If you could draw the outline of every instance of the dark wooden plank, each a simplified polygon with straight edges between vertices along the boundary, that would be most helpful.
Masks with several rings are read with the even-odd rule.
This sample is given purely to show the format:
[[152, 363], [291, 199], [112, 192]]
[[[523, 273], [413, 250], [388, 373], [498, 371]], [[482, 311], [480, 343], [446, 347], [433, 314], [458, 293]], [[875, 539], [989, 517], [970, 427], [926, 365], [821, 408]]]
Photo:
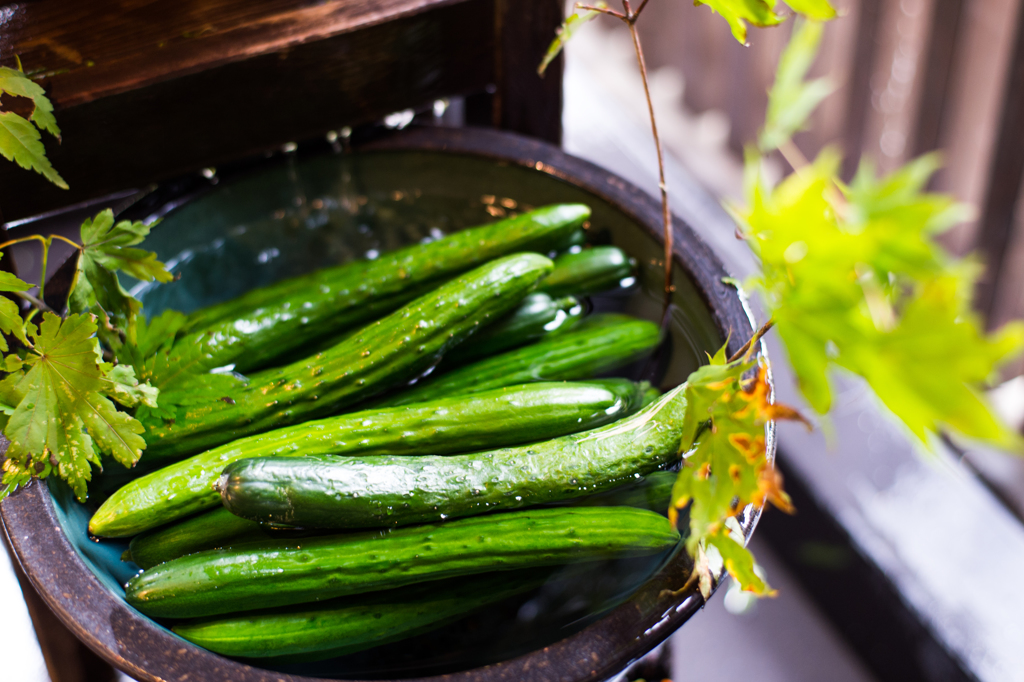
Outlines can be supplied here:
[[935, 0], [932, 8], [931, 25], [927, 46], [921, 59], [924, 70], [914, 136], [910, 149], [913, 157], [938, 148], [941, 134], [949, 108], [948, 101], [951, 94], [952, 78], [956, 54], [960, 46], [960, 31], [963, 0]]
[[538, 67], [564, 17], [563, 3], [559, 0], [495, 0], [497, 48], [496, 62], [497, 88], [493, 98], [494, 126], [535, 137], [557, 144], [561, 143], [562, 78], [564, 58], [560, 56], [549, 66], [543, 79], [536, 73]]
[[853, 67], [849, 82], [848, 109], [843, 140], [844, 158], [841, 171], [842, 178], [851, 179], [857, 167], [864, 145], [871, 100], [871, 78], [874, 71], [878, 47], [878, 38], [883, 10], [883, 0], [862, 0], [859, 5], [858, 23], [852, 62]]
[[[279, 146], [286, 142], [323, 133], [332, 128], [375, 120], [398, 109], [427, 106], [438, 97], [481, 90], [493, 80], [493, 34], [480, 28], [493, 25], [493, 0], [471, 0], [455, 3], [431, 3], [438, 7], [389, 22], [301, 43], [270, 53], [253, 56], [140, 87], [93, 98], [56, 111], [64, 136], [60, 147], [50, 146], [50, 159], [72, 188], [65, 192], [49, 185], [40, 176], [0, 163], [0, 202], [8, 222], [128, 187], [134, 187]], [[67, 100], [55, 93], [57, 105]]]
[[58, 110], [260, 55], [277, 52], [424, 11], [459, 0], [262, 0], [256, 4], [245, 0], [163, 0], [127, 3], [116, 0], [95, 0], [85, 3], [63, 0], [39, 0], [35, 2], [7, 5], [0, 45], [4, 65], [13, 66], [18, 54], [28, 74], [35, 74], [47, 88]]
[[1020, 201], [1020, 194], [1024, 172], [1024, 10], [1018, 12], [1015, 42], [1008, 64], [998, 130], [994, 143], [994, 151], [988, 177], [988, 185], [983, 203], [976, 246], [986, 265], [985, 273], [978, 287], [976, 305], [988, 318], [991, 325], [998, 288], [1004, 277], [1009, 277], [1011, 273], [1005, 271], [1014, 221], [1014, 213]]

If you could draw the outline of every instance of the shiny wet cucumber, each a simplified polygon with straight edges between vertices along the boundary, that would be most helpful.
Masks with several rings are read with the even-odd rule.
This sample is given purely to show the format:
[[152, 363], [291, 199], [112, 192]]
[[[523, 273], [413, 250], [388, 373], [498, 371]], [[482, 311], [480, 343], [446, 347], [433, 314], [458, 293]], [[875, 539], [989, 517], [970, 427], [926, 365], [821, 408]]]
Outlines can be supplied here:
[[255, 521], [315, 528], [359, 528], [396, 526], [455, 518], [572, 499], [613, 488], [679, 461], [685, 405], [684, 385], [672, 390], [636, 414], [603, 427], [542, 442], [482, 452], [449, 456], [398, 456], [352, 457], [325, 455], [296, 458], [267, 457], [240, 460], [226, 467], [218, 484], [225, 507], [238, 516]]
[[677, 546], [679, 534], [664, 517], [649, 511], [624, 507], [570, 507], [495, 514], [407, 528], [253, 544], [201, 552], [163, 563], [132, 578], [125, 587], [128, 604], [153, 617], [190, 618], [312, 602], [353, 594], [396, 588], [416, 583], [496, 571], [507, 571], [606, 558], [656, 554]]
[[367, 410], [309, 422], [243, 438], [167, 466], [126, 484], [103, 502], [90, 521], [90, 532], [95, 536], [120, 537], [146, 531], [220, 504], [220, 498], [212, 487], [226, 465], [243, 458], [273, 455], [300, 456], [314, 454], [448, 454], [543, 440], [593, 428], [628, 415], [639, 409], [649, 386], [620, 378], [585, 382], [550, 382], [500, 388], [466, 397], [449, 398], [408, 406]]

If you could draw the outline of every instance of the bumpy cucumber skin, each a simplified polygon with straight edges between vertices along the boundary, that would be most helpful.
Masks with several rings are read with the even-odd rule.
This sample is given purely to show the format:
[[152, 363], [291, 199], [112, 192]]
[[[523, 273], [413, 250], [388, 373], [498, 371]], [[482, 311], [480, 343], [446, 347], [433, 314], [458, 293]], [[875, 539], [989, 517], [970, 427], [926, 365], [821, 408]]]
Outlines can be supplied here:
[[226, 465], [247, 457], [323, 454], [448, 454], [543, 440], [592, 428], [631, 414], [639, 409], [645, 386], [621, 378], [574, 383], [541, 383], [501, 388], [467, 397], [450, 398], [404, 407], [373, 409], [305, 423], [244, 438], [159, 469], [126, 484], [103, 502], [90, 521], [90, 533], [103, 537], [127, 537], [221, 504], [213, 485]]
[[340, 599], [315, 605], [306, 605], [209, 618], [173, 626], [173, 631], [193, 643], [223, 655], [251, 658], [301, 657], [306, 662], [351, 653], [402, 639], [440, 627], [476, 610], [539, 586], [549, 574], [549, 569], [534, 569], [511, 575], [500, 573], [435, 582]]
[[274, 535], [266, 531], [264, 525], [237, 517], [222, 507], [168, 526], [143, 533], [132, 538], [129, 548], [130, 559], [141, 568], [146, 569], [169, 560], [197, 552], [241, 543], [275, 539]]
[[249, 292], [241, 297], [190, 314], [185, 334], [175, 345], [205, 344], [214, 366], [234, 364], [236, 371], [245, 373], [267, 366], [300, 347], [354, 328], [396, 309], [452, 277], [495, 258], [524, 250], [545, 253], [569, 240], [576, 229], [590, 214], [589, 208], [578, 203], [544, 207], [489, 225], [464, 230], [424, 245], [417, 244], [370, 261], [360, 261], [320, 271]]
[[593, 294], [618, 288], [622, 280], [635, 275], [637, 263], [620, 249], [613, 246], [599, 246], [583, 250], [577, 253], [569, 253], [558, 256], [555, 261], [555, 271], [540, 285], [539, 290], [553, 296], [562, 296], [570, 294], [580, 296]]
[[457, 278], [364, 329], [330, 349], [287, 366], [258, 373], [227, 402], [220, 400], [189, 407], [183, 419], [148, 428], [145, 437], [148, 445], [146, 455], [149, 461], [171, 461], [242, 437], [323, 416], [419, 374], [436, 363], [445, 351], [464, 340], [481, 326], [513, 309], [553, 267], [550, 260], [537, 254], [525, 253], [497, 259]]
[[535, 293], [526, 297], [517, 309], [505, 317], [484, 329], [466, 343], [452, 350], [445, 358], [441, 367], [465, 364], [534, 342], [552, 333], [566, 330], [580, 319], [583, 308], [573, 295], [554, 298], [544, 293]]
[[447, 396], [463, 395], [529, 381], [571, 380], [584, 379], [628, 364], [654, 349], [660, 341], [660, 330], [654, 323], [622, 315], [609, 313], [593, 316], [570, 330], [527, 346], [478, 361], [444, 373], [435, 379], [423, 381], [382, 401], [381, 405], [396, 406], [433, 400]]
[[226, 467], [218, 484], [224, 505], [233, 513], [249, 520], [314, 528], [363, 528], [396, 526], [465, 516], [566, 500], [613, 488], [678, 461], [686, 403], [680, 386], [631, 417], [600, 428], [539, 443], [464, 455], [409, 457], [405, 456], [349, 457], [326, 455], [298, 458], [246, 458]]
[[494, 571], [506, 571], [617, 556], [639, 556], [656, 553], [677, 545], [680, 536], [665, 518], [649, 511], [629, 508], [584, 507], [519, 511], [401, 529], [272, 542], [201, 552], [163, 563], [134, 577], [126, 586], [127, 603], [153, 617], [185, 618], [206, 616], [324, 600], [345, 595], [395, 588], [415, 583]]

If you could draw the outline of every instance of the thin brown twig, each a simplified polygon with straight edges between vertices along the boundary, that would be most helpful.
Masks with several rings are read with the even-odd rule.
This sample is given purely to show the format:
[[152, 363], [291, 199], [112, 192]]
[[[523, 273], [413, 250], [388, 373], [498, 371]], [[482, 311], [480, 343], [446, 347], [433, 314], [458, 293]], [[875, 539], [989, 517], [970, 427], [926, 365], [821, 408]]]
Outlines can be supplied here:
[[638, 8], [630, 14], [629, 21], [635, 22], [638, 17], [648, 2], [650, 0], [642, 0], [642, 1]]
[[624, 21], [629, 21], [626, 15], [611, 9], [604, 7], [588, 5], [578, 3], [574, 6], [578, 9], [580, 9], [597, 12], [613, 16]]
[[728, 359], [729, 363], [734, 362], [745, 356], [754, 346], [774, 325], [774, 319], [769, 319], [747, 342]]
[[629, 0], [623, 0], [623, 6], [627, 16], [626, 22], [629, 28], [633, 42], [639, 66], [648, 108], [657, 155], [659, 175], [659, 186], [661, 197], [664, 238], [665, 280], [666, 303], [672, 291], [672, 269], [673, 235], [671, 227], [671, 215], [669, 206], [662, 148], [657, 127], [653, 103], [650, 92], [649, 81], [644, 56], [635, 22], [640, 10], [642, 10], [646, 2], [642, 3], [636, 12], [632, 12]]

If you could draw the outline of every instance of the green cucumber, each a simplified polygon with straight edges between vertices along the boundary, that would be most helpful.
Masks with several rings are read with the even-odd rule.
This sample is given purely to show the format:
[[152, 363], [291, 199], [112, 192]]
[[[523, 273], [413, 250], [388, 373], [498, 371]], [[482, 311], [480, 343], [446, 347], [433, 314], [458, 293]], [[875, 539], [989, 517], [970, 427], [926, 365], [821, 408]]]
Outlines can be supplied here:
[[671, 499], [671, 491], [678, 477], [677, 473], [670, 471], [655, 471], [643, 477], [641, 481], [604, 492], [574, 500], [572, 504], [580, 506], [626, 506], [647, 509], [662, 514], [667, 514]]
[[592, 316], [570, 330], [530, 345], [481, 360], [444, 373], [434, 379], [427, 379], [382, 401], [381, 405], [396, 406], [432, 400], [447, 396], [462, 395], [529, 381], [586, 379], [596, 374], [621, 367], [641, 357], [655, 348], [660, 340], [659, 327], [653, 323], [624, 315], [608, 313]]
[[234, 365], [235, 370], [244, 373], [267, 366], [300, 347], [356, 328], [396, 309], [459, 274], [495, 258], [520, 251], [547, 252], [569, 240], [578, 227], [590, 214], [589, 208], [578, 203], [544, 207], [489, 225], [463, 230], [427, 244], [417, 244], [371, 260], [352, 262], [258, 289], [233, 300], [197, 311], [189, 316], [181, 338], [174, 344], [178, 348], [204, 344], [209, 366]]
[[538, 587], [550, 573], [550, 569], [534, 569], [513, 574], [496, 573], [466, 578], [458, 578], [332, 600], [314, 605], [306, 604], [278, 609], [270, 609], [235, 615], [221, 616], [175, 625], [171, 630], [184, 638], [207, 649], [224, 655], [251, 658], [301, 657], [303, 661], [321, 660], [355, 652], [396, 641], [440, 627], [483, 607]]
[[574, 295], [583, 296], [618, 288], [623, 280], [634, 276], [636, 272], [636, 262], [620, 249], [613, 246], [597, 246], [574, 253], [568, 253], [558, 256], [555, 260], [555, 269], [540, 286], [538, 290], [554, 296]]
[[471, 271], [429, 293], [324, 352], [286, 366], [252, 375], [248, 383], [226, 398], [216, 397], [185, 408], [183, 418], [146, 428], [147, 466], [154, 461], [171, 461], [249, 435], [324, 416], [413, 377], [434, 365], [447, 350], [461, 342], [481, 325], [512, 310], [552, 268], [551, 260], [537, 254], [524, 253], [498, 259]]
[[351, 457], [328, 455], [293, 458], [272, 457], [244, 459], [227, 466], [217, 484], [225, 507], [236, 515], [255, 521], [311, 528], [364, 528], [406, 525], [567, 500], [610, 489], [679, 461], [686, 402], [681, 385], [635, 415], [606, 426], [539, 443], [468, 454], [449, 456], [397, 456]]
[[579, 320], [583, 309], [578, 300], [572, 296], [565, 296], [555, 299], [544, 293], [535, 293], [526, 297], [516, 310], [482, 330], [468, 341], [452, 350], [444, 359], [441, 368], [468, 363], [537, 341], [549, 334], [567, 330]]
[[276, 539], [281, 538], [264, 525], [237, 517], [222, 507], [164, 527], [136, 535], [130, 542], [127, 559], [145, 569], [176, 558], [197, 552], [247, 542]]
[[406, 407], [372, 409], [305, 423], [240, 439], [147, 474], [126, 484], [105, 500], [90, 520], [89, 529], [93, 535], [107, 537], [128, 536], [172, 522], [221, 504], [213, 486], [225, 466], [242, 458], [272, 455], [298, 456], [312, 454], [446, 454], [537, 441], [588, 429], [619, 419], [639, 409], [647, 385], [617, 378], [582, 383], [543, 383], [501, 388], [467, 397], [449, 398]]
[[175, 618], [199, 617], [316, 601], [466, 575], [554, 565], [617, 556], [643, 556], [667, 550], [677, 544], [680, 536], [665, 518], [649, 511], [622, 507], [565, 508], [531, 510], [469, 518], [450, 522], [392, 530], [309, 538], [298, 541], [274, 541], [201, 552], [163, 563], [132, 578], [126, 586], [126, 601], [148, 616]]

